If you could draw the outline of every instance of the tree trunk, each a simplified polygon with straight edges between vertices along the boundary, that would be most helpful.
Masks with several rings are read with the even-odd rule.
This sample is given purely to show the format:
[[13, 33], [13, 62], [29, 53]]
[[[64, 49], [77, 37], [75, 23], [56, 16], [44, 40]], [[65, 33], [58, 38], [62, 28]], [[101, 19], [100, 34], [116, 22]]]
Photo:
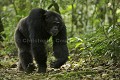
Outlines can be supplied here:
[[4, 32], [4, 28], [2, 23], [1, 16], [0, 17], [0, 41], [3, 41], [2, 35], [3, 36], [1, 33], [3, 30]]

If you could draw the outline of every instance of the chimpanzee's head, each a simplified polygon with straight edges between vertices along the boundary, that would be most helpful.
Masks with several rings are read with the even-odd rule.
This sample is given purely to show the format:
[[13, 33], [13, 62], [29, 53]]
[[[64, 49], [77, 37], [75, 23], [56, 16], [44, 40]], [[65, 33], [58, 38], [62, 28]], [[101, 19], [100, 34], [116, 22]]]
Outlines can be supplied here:
[[62, 28], [64, 24], [60, 15], [56, 13], [51, 11], [47, 11], [45, 14], [45, 18], [46, 26], [45, 26], [48, 33], [53, 36], [56, 36]]

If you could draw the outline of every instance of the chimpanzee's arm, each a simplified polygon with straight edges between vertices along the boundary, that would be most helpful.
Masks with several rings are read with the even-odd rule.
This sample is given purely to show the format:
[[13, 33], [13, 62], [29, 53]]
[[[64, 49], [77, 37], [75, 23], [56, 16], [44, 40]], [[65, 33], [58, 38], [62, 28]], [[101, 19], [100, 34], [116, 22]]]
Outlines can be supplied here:
[[57, 60], [58, 61], [56, 61], [50, 65], [52, 66], [50, 67], [57, 68], [58, 68], [64, 64], [68, 59], [68, 53], [67, 40], [66, 27], [65, 26], [61, 29], [63, 30], [59, 30], [61, 31], [55, 36], [53, 36], [53, 47], [54, 55]]

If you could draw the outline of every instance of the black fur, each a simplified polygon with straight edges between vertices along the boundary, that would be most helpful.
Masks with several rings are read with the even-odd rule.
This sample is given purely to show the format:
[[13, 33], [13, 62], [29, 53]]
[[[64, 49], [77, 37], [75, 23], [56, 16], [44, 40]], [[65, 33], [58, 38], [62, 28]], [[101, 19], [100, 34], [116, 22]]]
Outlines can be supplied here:
[[31, 10], [31, 11], [28, 17], [21, 19], [17, 26], [17, 28], [15, 34], [15, 41], [18, 48], [19, 62], [19, 70], [22, 70], [26, 72], [31, 73], [33, 70], [34, 72], [35, 67], [33, 63], [33, 58], [35, 58], [35, 60], [38, 66], [38, 72], [46, 72], [47, 64], [46, 65], [47, 58], [47, 54], [45, 48], [45, 43], [50, 37], [51, 35], [53, 38], [53, 47], [54, 55], [57, 60], [55, 62], [51, 63], [51, 67], [56, 68], [58, 68], [64, 64], [68, 59], [68, 53], [67, 42], [66, 31], [66, 27], [60, 15], [56, 13], [51, 11], [47, 11], [39, 8]]

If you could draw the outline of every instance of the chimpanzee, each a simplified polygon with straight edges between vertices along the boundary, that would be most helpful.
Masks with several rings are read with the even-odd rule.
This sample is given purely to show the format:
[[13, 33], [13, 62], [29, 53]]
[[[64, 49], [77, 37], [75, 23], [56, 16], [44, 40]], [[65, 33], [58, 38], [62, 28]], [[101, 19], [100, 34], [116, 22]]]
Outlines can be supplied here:
[[18, 67], [18, 68], [20, 71], [24, 71], [30, 73], [34, 71], [35, 70], [35, 66], [33, 62], [33, 58], [34, 58], [37, 64], [38, 68], [38, 72], [41, 73], [45, 73], [46, 71], [47, 65], [46, 63], [47, 59], [47, 55], [46, 51], [45, 46], [46, 41], [52, 36], [53, 46], [53, 53], [56, 59], [56, 61], [51, 63], [51, 67], [54, 68], [60, 68], [68, 59], [68, 55], [67, 40], [66, 31], [66, 27], [63, 21], [61, 16], [59, 14], [52, 11], [48, 11], [40, 8], [34, 8], [36, 9], [32, 9], [29, 15], [26, 17], [20, 20], [17, 26], [15, 33], [15, 42], [18, 49], [19, 62]]

